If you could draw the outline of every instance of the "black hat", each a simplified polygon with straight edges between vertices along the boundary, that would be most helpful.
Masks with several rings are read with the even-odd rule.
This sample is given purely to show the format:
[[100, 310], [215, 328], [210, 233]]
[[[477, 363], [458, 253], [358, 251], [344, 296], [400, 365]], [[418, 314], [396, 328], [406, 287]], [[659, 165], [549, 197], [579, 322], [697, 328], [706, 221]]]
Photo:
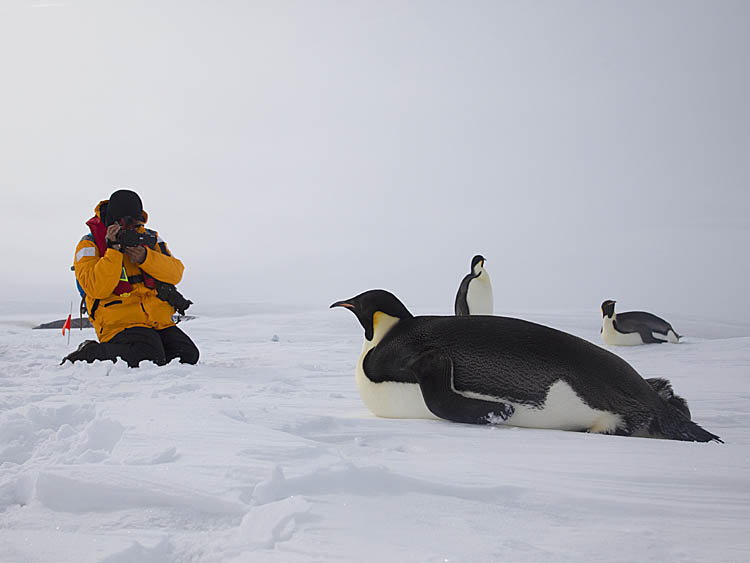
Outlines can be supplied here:
[[106, 209], [104, 222], [108, 226], [126, 217], [131, 217], [137, 220], [143, 220], [143, 211], [141, 199], [136, 193], [130, 190], [118, 190], [110, 196]]

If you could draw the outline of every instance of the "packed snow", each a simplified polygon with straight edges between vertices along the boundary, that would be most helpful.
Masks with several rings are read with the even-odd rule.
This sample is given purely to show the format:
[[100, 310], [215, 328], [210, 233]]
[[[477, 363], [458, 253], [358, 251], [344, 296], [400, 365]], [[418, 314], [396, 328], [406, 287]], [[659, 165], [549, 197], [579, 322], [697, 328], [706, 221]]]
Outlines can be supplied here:
[[[705, 444], [545, 430], [462, 425], [442, 421], [378, 419], [363, 406], [353, 378], [364, 335], [354, 316], [343, 310], [244, 305], [190, 309], [198, 317], [181, 325], [195, 340], [202, 353], [198, 366], [144, 364], [131, 370], [122, 361], [58, 365], [61, 357], [93, 332], [74, 330], [69, 346], [59, 330], [31, 330], [31, 326], [65, 316], [55, 309], [31, 311], [22, 304], [0, 305], [0, 562], [148, 563], [389, 561], [442, 563], [512, 561], [750, 561], [750, 327], [713, 320], [667, 317], [685, 338], [682, 343], [610, 349], [630, 362], [645, 377], [666, 377], [689, 403], [694, 420], [727, 442]], [[512, 315], [566, 330], [599, 344], [600, 315], [596, 306], [591, 311], [516, 313]]]

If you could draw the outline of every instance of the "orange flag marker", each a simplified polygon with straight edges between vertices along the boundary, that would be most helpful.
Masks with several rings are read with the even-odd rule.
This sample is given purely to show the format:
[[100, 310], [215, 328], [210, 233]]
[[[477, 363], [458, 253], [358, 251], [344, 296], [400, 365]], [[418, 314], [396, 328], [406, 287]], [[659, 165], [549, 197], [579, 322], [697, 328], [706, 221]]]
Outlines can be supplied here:
[[65, 334], [66, 329], [68, 332], [68, 339], [67, 344], [69, 345], [70, 340], [71, 328], [72, 306], [72, 302], [71, 302], [69, 315], [68, 316], [62, 328], [62, 333], [64, 337]]

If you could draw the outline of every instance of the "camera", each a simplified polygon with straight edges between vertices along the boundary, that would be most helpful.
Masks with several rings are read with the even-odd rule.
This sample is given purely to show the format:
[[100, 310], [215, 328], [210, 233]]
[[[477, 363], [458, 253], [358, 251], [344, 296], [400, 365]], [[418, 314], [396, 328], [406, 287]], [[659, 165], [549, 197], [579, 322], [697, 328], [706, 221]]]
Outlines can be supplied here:
[[141, 232], [125, 228], [127, 229], [120, 229], [116, 236], [116, 243], [120, 244], [121, 248], [129, 247], [146, 246], [153, 249], [157, 243], [157, 238], [154, 234], [147, 232]]
[[126, 216], [117, 221], [121, 227], [116, 236], [115, 244], [119, 244], [121, 249], [128, 247], [146, 246], [153, 249], [156, 245], [158, 241], [156, 235], [150, 232], [138, 232], [137, 228], [141, 225], [140, 220], [131, 216]]
[[177, 289], [174, 285], [157, 281], [156, 284], [157, 294], [157, 298], [168, 303], [170, 305], [181, 315], [185, 316], [185, 312], [193, 302], [184, 297]]

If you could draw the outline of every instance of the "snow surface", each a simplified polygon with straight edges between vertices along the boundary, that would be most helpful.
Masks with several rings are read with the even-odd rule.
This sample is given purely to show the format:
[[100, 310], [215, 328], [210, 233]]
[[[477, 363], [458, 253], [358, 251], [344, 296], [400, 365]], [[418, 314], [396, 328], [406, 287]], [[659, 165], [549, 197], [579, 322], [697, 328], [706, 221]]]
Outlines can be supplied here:
[[[726, 444], [701, 444], [544, 430], [461, 425], [442, 421], [377, 419], [368, 412], [358, 396], [353, 373], [362, 343], [362, 331], [354, 316], [344, 310], [296, 310], [247, 305], [192, 311], [200, 317], [183, 325], [203, 353], [197, 366], [145, 364], [130, 370], [122, 361], [58, 366], [60, 358], [93, 332], [75, 330], [69, 346], [58, 330], [29, 330], [35, 324], [60, 318], [60, 312], [33, 313], [19, 304], [0, 304], [0, 562], [49, 562], [108, 563], [386, 561], [443, 563], [511, 561], [750, 561], [750, 326], [669, 316], [678, 331], [687, 335], [684, 343], [614, 349], [646, 377], [667, 377], [689, 402], [695, 420], [724, 439]], [[562, 328], [600, 344], [598, 311], [514, 315]]]

